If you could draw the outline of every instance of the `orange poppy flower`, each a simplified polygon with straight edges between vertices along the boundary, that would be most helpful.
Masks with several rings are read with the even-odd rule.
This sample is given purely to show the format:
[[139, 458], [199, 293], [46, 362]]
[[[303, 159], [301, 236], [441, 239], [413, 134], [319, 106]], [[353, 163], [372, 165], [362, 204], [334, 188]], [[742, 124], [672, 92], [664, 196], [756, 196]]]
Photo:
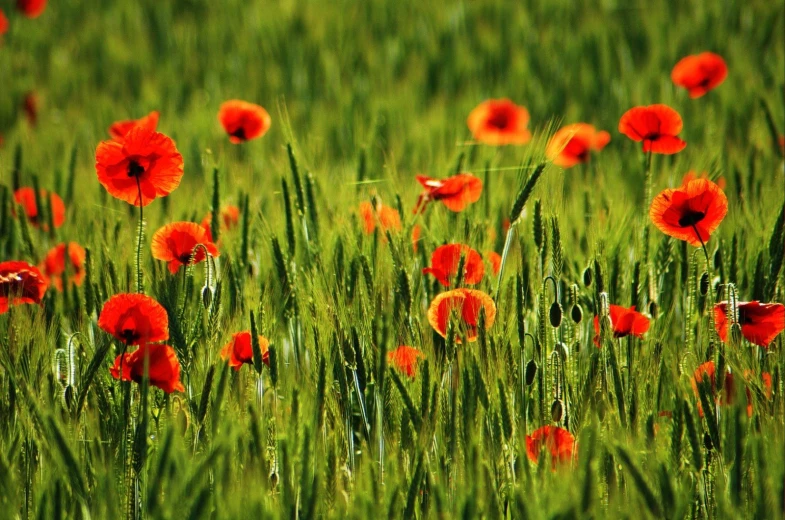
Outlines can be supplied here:
[[156, 131], [159, 118], [159, 112], [154, 111], [141, 118], [133, 120], [123, 120], [115, 122], [109, 127], [108, 131], [112, 139], [122, 143], [129, 131], [137, 126], [141, 126], [153, 132]]
[[99, 327], [126, 345], [139, 345], [153, 342], [164, 341], [169, 338], [168, 317], [166, 309], [154, 299], [146, 295], [133, 293], [122, 293], [111, 297], [104, 305], [100, 314], [98, 322]]
[[413, 250], [414, 254], [418, 252], [418, 247], [421, 236], [421, 225], [415, 224], [412, 229], [412, 233], [411, 237]]
[[[112, 196], [136, 206], [146, 206], [156, 198], [166, 196], [179, 186], [183, 173], [183, 159], [172, 139], [143, 125], [136, 125], [125, 136], [123, 142], [111, 140], [100, 142], [96, 152], [96, 167], [98, 180]], [[140, 191], [142, 198], [140, 202]]]
[[462, 173], [445, 179], [435, 179], [422, 175], [417, 175], [415, 179], [426, 189], [419, 197], [414, 210], [415, 214], [424, 210], [429, 201], [440, 201], [449, 209], [454, 212], [463, 211], [468, 205], [478, 201], [482, 192], [482, 180], [468, 173]]
[[424, 359], [425, 357], [424, 353], [416, 348], [408, 346], [399, 346], [394, 350], [387, 353], [387, 359], [389, 364], [413, 379], [416, 375], [417, 367], [420, 359]]
[[[220, 353], [221, 358], [228, 361], [229, 366], [239, 371], [243, 364], [253, 365], [253, 352], [250, 331], [244, 331], [233, 334], [232, 338], [222, 349]], [[263, 336], [259, 335], [258, 337], [263, 363], [269, 366], [269, 341]]]
[[501, 259], [502, 261], [501, 255], [493, 251], [491, 251], [486, 253], [486, 256], [492, 267], [492, 271], [494, 275], [498, 275], [500, 271], [501, 265]]
[[683, 58], [673, 67], [671, 78], [674, 84], [687, 89], [691, 98], [698, 98], [720, 85], [726, 79], [728, 71], [727, 66], [723, 58], [715, 53], [705, 52], [695, 55], [690, 55]]
[[[496, 307], [491, 297], [482, 291], [470, 289], [459, 288], [444, 292], [436, 296], [431, 303], [428, 312], [428, 321], [435, 331], [443, 337], [447, 337], [447, 326], [451, 315], [454, 311], [460, 320], [459, 330], [466, 333], [467, 341], [472, 342], [477, 340], [477, 327], [481, 308], [485, 308], [485, 328], [489, 329], [493, 325], [496, 315]], [[461, 342], [459, 333], [456, 337], [457, 343]]]
[[141, 383], [144, 377], [145, 363], [147, 357], [149, 383], [169, 394], [175, 391], [183, 392], [185, 389], [180, 380], [180, 372], [181, 368], [175, 352], [171, 346], [160, 344], [145, 344], [133, 352], [118, 356], [110, 370], [111, 375], [116, 379]]
[[506, 99], [491, 99], [483, 102], [471, 111], [467, 120], [467, 124], [475, 139], [482, 143], [490, 145], [522, 145], [528, 143], [531, 139], [531, 133], [527, 127], [530, 118], [528, 110], [524, 107], [520, 106], [505, 98]]
[[666, 189], [656, 196], [651, 203], [650, 212], [650, 217], [654, 225], [665, 234], [677, 239], [686, 241], [690, 244], [697, 247], [708, 241], [712, 233], [717, 229], [727, 213], [728, 207], [727, 197], [718, 185], [706, 179], [695, 179], [677, 189]]
[[223, 103], [219, 110], [218, 119], [221, 124], [228, 135], [231, 143], [238, 144], [263, 136], [267, 132], [271, 125], [271, 118], [267, 111], [261, 106], [251, 103], [239, 100], [230, 100]]
[[[66, 244], [62, 243], [49, 250], [41, 267], [40, 268], [49, 282], [55, 286], [59, 292], [63, 290], [62, 279], [62, 275], [66, 268]], [[84, 271], [85, 249], [75, 242], [70, 242], [68, 245], [68, 258], [70, 264], [68, 270], [69, 278], [69, 282], [78, 286], [82, 284], [85, 275]]]
[[448, 244], [436, 248], [432, 254], [431, 259], [431, 266], [426, 268], [422, 269], [423, 274], [433, 274], [442, 285], [446, 287], [450, 286], [450, 280], [457, 275], [461, 257], [465, 257], [464, 266], [464, 282], [468, 284], [476, 284], [480, 282], [484, 275], [484, 267], [481, 256], [473, 249], [468, 246], [460, 244]]
[[39, 105], [38, 100], [38, 96], [33, 92], [27, 92], [24, 97], [22, 107], [26, 118], [31, 127], [35, 127], [37, 123], [38, 115], [38, 109]]
[[578, 123], [565, 126], [558, 130], [550, 140], [546, 148], [546, 156], [558, 166], [565, 168], [569, 168], [578, 164], [588, 162], [591, 151], [600, 151], [610, 142], [610, 134], [605, 131], [597, 131], [593, 125], [582, 123]]
[[0, 314], [6, 313], [11, 305], [30, 304], [40, 304], [45, 294], [47, 287], [47, 283], [45, 278], [38, 268], [22, 261], [8, 261], [0, 263]]
[[[240, 216], [240, 210], [237, 206], [229, 205], [221, 209], [220, 215], [223, 225], [223, 229], [233, 229], [238, 225]], [[212, 212], [208, 212], [201, 222], [201, 226], [206, 230], [209, 240], [213, 241], [211, 229], [212, 216]]]
[[0, 35], [1, 35], [5, 34], [8, 30], [9, 26], [9, 23], [7, 18], [1, 8], [0, 10]]
[[[23, 206], [26, 215], [30, 223], [35, 227], [39, 227], [38, 211], [34, 189], [27, 186], [17, 189], [14, 195], [16, 204]], [[65, 206], [62, 199], [55, 193], [42, 189], [39, 191], [40, 199], [43, 201], [49, 197], [49, 206], [52, 213], [52, 218], [55, 228], [59, 228], [65, 223]], [[43, 223], [42, 229], [48, 230], [48, 223]]]
[[[698, 401], [697, 406], [700, 417], [704, 416], [699, 393], [698, 384], [703, 380], [704, 374], [708, 377], [712, 395], [716, 393], [715, 366], [714, 361], [709, 361], [700, 365], [695, 371], [691, 380], [691, 385], [696, 398]], [[728, 405], [732, 404], [734, 392], [734, 378], [729, 368], [725, 375], [725, 379], [723, 385], [723, 396], [715, 397], [716, 402], [721, 405]]]
[[531, 435], [527, 435], [526, 440], [526, 447], [527, 455], [532, 462], [538, 462], [540, 452], [544, 447], [551, 455], [552, 467], [571, 462], [573, 456], [575, 445], [575, 438], [570, 432], [562, 428], [548, 425], [535, 430]]
[[199, 244], [203, 245], [211, 256], [215, 257], [219, 256], [219, 252], [215, 244], [211, 242], [206, 231], [201, 225], [190, 222], [176, 222], [164, 226], [155, 232], [152, 238], [152, 255], [156, 259], [168, 262], [168, 266], [171, 273], [176, 273], [182, 265], [195, 264], [205, 260], [204, 248], [196, 248]]
[[[683, 177], [682, 181], [682, 185], [686, 184], [692, 180], [701, 179], [708, 179], [708, 173], [704, 171], [699, 174], [693, 170], [689, 170]], [[720, 189], [724, 190], [726, 186], [726, 181], [724, 177], [720, 176], [717, 180], [716, 183]]]
[[634, 141], [643, 143], [643, 151], [660, 154], [674, 154], [686, 148], [686, 143], [677, 136], [683, 128], [683, 123], [680, 115], [669, 106], [661, 104], [656, 104], [648, 106], [638, 106], [630, 109], [620, 118], [619, 131]]
[[[622, 306], [611, 304], [609, 307], [609, 315], [613, 328], [613, 338], [620, 338], [632, 335], [640, 338], [647, 332], [650, 326], [650, 320], [643, 314], [635, 310], [635, 306], [628, 308]], [[594, 342], [597, 347], [601, 346], [599, 342], [600, 336], [600, 325], [599, 316], [594, 316], [594, 327], [595, 333]]]
[[[785, 329], [785, 305], [778, 303], [761, 304], [757, 301], [737, 302], [738, 316], [738, 322], [741, 327], [741, 333], [750, 343], [767, 348], [777, 335]], [[731, 321], [728, 315], [729, 308], [728, 302], [724, 301], [714, 305], [715, 328], [723, 343], [728, 341], [728, 333]]]
[[374, 208], [370, 202], [365, 201], [360, 204], [359, 209], [360, 215], [363, 221], [363, 229], [365, 234], [372, 234], [378, 224], [382, 232], [387, 230], [396, 231], [400, 231], [402, 226], [399, 213], [395, 209], [380, 203]]
[[48, 0], [17, 0], [16, 4], [18, 9], [22, 14], [31, 19], [36, 18], [42, 14], [45, 9]]

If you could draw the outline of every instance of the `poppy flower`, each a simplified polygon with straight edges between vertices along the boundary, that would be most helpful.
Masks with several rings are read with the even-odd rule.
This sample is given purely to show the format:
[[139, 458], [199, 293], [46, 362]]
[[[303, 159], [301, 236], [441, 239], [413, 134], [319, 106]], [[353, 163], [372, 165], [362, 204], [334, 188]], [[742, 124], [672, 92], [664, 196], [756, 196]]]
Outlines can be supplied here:
[[200, 244], [204, 246], [209, 254], [214, 257], [220, 256], [216, 246], [210, 239], [206, 231], [201, 225], [190, 222], [176, 222], [164, 226], [155, 232], [152, 238], [152, 255], [156, 259], [168, 262], [168, 266], [171, 273], [176, 273], [182, 265], [195, 264], [205, 260], [205, 252], [203, 247], [195, 247]]
[[[766, 348], [785, 327], [785, 305], [778, 303], [763, 304], [756, 301], [737, 303], [738, 315], [738, 322], [741, 327], [741, 334], [751, 343]], [[718, 334], [723, 342], [728, 342], [728, 333], [731, 322], [729, 315], [729, 307], [728, 302], [720, 302], [714, 306], [714, 312], [715, 326]]]
[[707, 179], [698, 179], [687, 182], [681, 188], [664, 190], [653, 199], [650, 209], [650, 217], [654, 225], [665, 234], [677, 239], [686, 241], [690, 244], [697, 247], [708, 241], [712, 233], [717, 229], [727, 213], [728, 207], [727, 197], [717, 184]]
[[9, 23], [7, 18], [1, 8], [0, 10], [0, 35], [1, 35], [5, 34], [8, 30], [9, 26]]
[[394, 350], [387, 353], [387, 360], [390, 365], [412, 378], [416, 376], [417, 366], [420, 359], [424, 359], [425, 357], [424, 353], [416, 348], [408, 346], [399, 346]]
[[578, 164], [588, 162], [591, 151], [600, 151], [610, 142], [610, 134], [605, 131], [597, 131], [593, 125], [582, 123], [578, 123], [565, 126], [558, 130], [550, 140], [546, 148], [546, 156], [558, 166], [565, 168], [569, 168]]
[[[39, 227], [39, 212], [37, 207], [35, 193], [32, 187], [23, 187], [16, 190], [14, 195], [16, 203], [22, 206], [29, 221], [35, 227]], [[42, 202], [49, 198], [49, 207], [52, 212], [52, 219], [55, 228], [60, 228], [65, 221], [65, 206], [62, 199], [55, 193], [40, 189], [39, 196]], [[41, 229], [48, 230], [48, 224], [44, 223]]]
[[527, 455], [532, 462], [538, 462], [540, 452], [544, 447], [551, 454], [552, 464], [554, 468], [560, 464], [569, 463], [572, 459], [575, 446], [575, 438], [570, 432], [562, 428], [548, 425], [535, 430], [531, 435], [527, 435], [526, 440], [526, 447]]
[[482, 143], [490, 145], [522, 145], [528, 143], [531, 139], [531, 133], [527, 127], [530, 118], [528, 110], [524, 107], [518, 106], [508, 99], [491, 99], [483, 102], [471, 111], [467, 120], [467, 124], [475, 139]]
[[40, 304], [45, 294], [47, 287], [47, 283], [45, 278], [38, 268], [22, 261], [7, 261], [0, 263], [0, 314], [6, 313], [11, 305], [18, 305], [27, 303]]
[[670, 77], [675, 85], [687, 89], [691, 98], [698, 98], [720, 85], [726, 79], [728, 71], [727, 66], [723, 58], [715, 53], [705, 52], [695, 55], [690, 55], [683, 58], [674, 66]]
[[419, 242], [421, 238], [421, 225], [415, 224], [412, 229], [412, 233], [411, 236], [413, 252], [416, 253], [418, 252], [418, 248]]
[[38, 117], [38, 109], [39, 105], [38, 100], [38, 96], [33, 92], [27, 92], [24, 97], [22, 107], [26, 118], [31, 127], [35, 127], [37, 123]]
[[150, 384], [168, 393], [176, 391], [184, 392], [185, 388], [180, 380], [180, 373], [181, 367], [174, 350], [170, 345], [156, 344], [147, 344], [141, 346], [133, 352], [118, 356], [110, 370], [111, 375], [116, 379], [141, 383], [144, 377], [145, 365], [145, 358], [147, 358], [148, 377]]
[[402, 227], [399, 212], [393, 208], [379, 203], [375, 207], [369, 202], [365, 201], [360, 204], [359, 209], [360, 215], [363, 221], [363, 229], [365, 234], [372, 234], [378, 224], [382, 232], [389, 230], [394, 231], [399, 231]]
[[493, 274], [498, 275], [500, 271], [501, 265], [501, 259], [502, 261], [501, 255], [493, 251], [491, 251], [486, 253], [486, 256], [491, 265]]
[[458, 273], [459, 265], [462, 257], [464, 257], [464, 282], [468, 284], [476, 284], [480, 282], [484, 275], [484, 266], [481, 256], [473, 249], [468, 246], [460, 244], [448, 244], [436, 248], [432, 254], [431, 259], [431, 266], [426, 268], [422, 269], [423, 274], [432, 274], [443, 286], [448, 287], [451, 281]]
[[[222, 349], [220, 353], [221, 358], [228, 361], [229, 366], [239, 371], [243, 364], [253, 365], [253, 352], [250, 331], [244, 331], [233, 334], [232, 338]], [[259, 334], [258, 339], [263, 363], [269, 366], [269, 341], [264, 337]]]
[[219, 110], [218, 119], [229, 137], [230, 142], [234, 144], [239, 144], [249, 140], [261, 137], [267, 132], [271, 125], [271, 118], [267, 111], [261, 106], [251, 103], [239, 100], [230, 100], [223, 103]]
[[[650, 321], [646, 316], [639, 312], [635, 311], [635, 306], [628, 308], [622, 306], [611, 304], [609, 307], [609, 315], [613, 328], [613, 338], [622, 338], [631, 335], [641, 338], [647, 332], [650, 326]], [[594, 342], [597, 347], [601, 346], [599, 342], [600, 338], [600, 325], [599, 316], [594, 316], [594, 327], [595, 333]]]
[[129, 131], [137, 126], [141, 126], [154, 132], [156, 131], [159, 118], [159, 112], [154, 111], [141, 118], [133, 120], [123, 120], [115, 122], [110, 126], [108, 131], [112, 139], [122, 143]]
[[[221, 209], [220, 215], [223, 225], [223, 229], [230, 229], [234, 228], [238, 225], [240, 216], [240, 210], [237, 206], [229, 205]], [[211, 229], [212, 217], [212, 212], [208, 212], [201, 222], [201, 226], [206, 230], [210, 241], [213, 241]]]
[[[62, 275], [66, 268], [66, 244], [62, 243], [49, 250], [41, 267], [41, 269], [49, 282], [53, 284], [59, 292], [63, 290], [62, 279]], [[85, 254], [85, 249], [75, 242], [70, 242], [68, 245], [68, 256], [69, 264], [68, 268], [69, 282], [78, 286], [82, 284], [85, 274], [84, 270]]]
[[[704, 414], [700, 400], [699, 385], [705, 375], [709, 380], [712, 397], [716, 393], [715, 366], [714, 361], [709, 361], [700, 365], [694, 372], [691, 383], [695, 396], [698, 400], [697, 407], [701, 418]], [[723, 385], [723, 396], [715, 397], [716, 402], [721, 405], [728, 405], [732, 404], [734, 392], [734, 380], [733, 375], [728, 368], [725, 375], [725, 379]]]
[[[491, 297], [482, 291], [460, 288], [441, 293], [434, 298], [430, 305], [428, 312], [428, 321], [435, 331], [443, 337], [447, 337], [447, 326], [451, 315], [453, 311], [460, 319], [459, 330], [466, 333], [467, 340], [471, 342], [476, 341], [479, 318], [481, 308], [485, 309], [485, 328], [489, 329], [493, 325], [496, 315], [496, 307]], [[460, 331], [456, 336], [456, 341], [460, 343]]]
[[146, 295], [133, 293], [121, 293], [110, 298], [104, 305], [100, 314], [98, 322], [99, 327], [126, 345], [139, 345], [153, 342], [164, 341], [169, 338], [168, 317], [166, 309], [154, 299]]
[[19, 11], [25, 16], [32, 19], [41, 15], [45, 9], [48, 0], [17, 0], [16, 4]]
[[426, 189], [419, 197], [414, 210], [415, 214], [424, 210], [429, 201], [440, 201], [449, 209], [454, 212], [463, 211], [468, 205], [478, 201], [482, 192], [482, 180], [468, 173], [462, 173], [445, 179], [435, 179], [422, 175], [417, 175], [415, 179]]
[[620, 118], [619, 131], [634, 141], [643, 143], [643, 151], [660, 154], [674, 154], [686, 148], [686, 143], [677, 136], [683, 128], [683, 123], [680, 115], [669, 106], [661, 104], [656, 104], [648, 106], [638, 106], [630, 109]]
[[[682, 185], [686, 184], [692, 180], [701, 179], [708, 179], [708, 173], [704, 171], [699, 174], [693, 170], [689, 170], [683, 177], [682, 181]], [[724, 190], [726, 186], [726, 181], [724, 177], [721, 176], [717, 179], [716, 183], [720, 189]]]
[[183, 159], [172, 139], [143, 125], [136, 125], [125, 136], [123, 142], [111, 140], [100, 142], [96, 152], [96, 168], [98, 180], [112, 196], [136, 206], [146, 206], [156, 198], [166, 196], [179, 186], [183, 173]]

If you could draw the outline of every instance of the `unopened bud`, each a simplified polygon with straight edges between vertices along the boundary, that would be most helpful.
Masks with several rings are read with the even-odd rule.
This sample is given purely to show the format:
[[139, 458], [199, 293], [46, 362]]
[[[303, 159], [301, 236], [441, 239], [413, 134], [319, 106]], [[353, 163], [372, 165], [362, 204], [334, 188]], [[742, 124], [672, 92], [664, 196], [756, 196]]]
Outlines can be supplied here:
[[708, 272], [703, 272], [700, 279], [699, 286], [700, 293], [703, 297], [708, 293], [709, 285], [709, 277]]
[[572, 321], [576, 324], [580, 324], [582, 320], [582, 313], [583, 315], [582, 309], [579, 304], [574, 304], [571, 310], [571, 317]]
[[560, 305], [558, 302], [554, 302], [550, 309], [549, 316], [552, 327], [556, 328], [560, 326], [562, 318], [562, 310]]
[[590, 287], [593, 281], [593, 275], [591, 267], [588, 267], [584, 270], [583, 275], [583, 282], [586, 287]]
[[530, 360], [526, 366], [525, 373], [525, 382], [527, 386], [531, 386], [534, 382], [537, 371], [537, 365], [534, 360]]
[[557, 423], [561, 421], [563, 413], [563, 405], [561, 401], [557, 399], [552, 403], [551, 410], [551, 417], [552, 421]]
[[202, 289], [201, 294], [202, 302], [205, 310], [209, 309], [211, 305], [213, 296], [213, 291], [209, 286], [205, 285]]

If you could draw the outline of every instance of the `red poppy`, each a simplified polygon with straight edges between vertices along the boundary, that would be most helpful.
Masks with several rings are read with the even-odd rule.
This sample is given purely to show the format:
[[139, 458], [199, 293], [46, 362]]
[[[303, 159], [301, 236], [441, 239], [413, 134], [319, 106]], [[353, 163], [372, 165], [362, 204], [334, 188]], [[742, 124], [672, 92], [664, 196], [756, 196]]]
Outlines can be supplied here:
[[[613, 338], [620, 338], [632, 335], [640, 338], [647, 332], [650, 326], [650, 320], [643, 314], [635, 310], [635, 306], [628, 308], [622, 306], [611, 304], [609, 307], [609, 315], [613, 328]], [[599, 347], [601, 346], [599, 342], [600, 336], [600, 325], [599, 316], [594, 316], [594, 328], [595, 332], [594, 343]]]
[[11, 305], [18, 305], [27, 303], [40, 304], [45, 294], [47, 287], [47, 283], [45, 278], [38, 268], [22, 261], [7, 261], [0, 263], [0, 314], [6, 313]]
[[359, 206], [360, 215], [363, 221], [363, 229], [366, 234], [372, 234], [377, 224], [382, 232], [389, 230], [394, 231], [399, 231], [402, 227], [399, 213], [395, 209], [380, 203], [374, 208], [370, 202], [364, 201]]
[[[47, 254], [41, 268], [48, 281], [56, 287], [58, 291], [63, 291], [62, 275], [66, 268], [66, 244], [62, 243], [50, 249]], [[68, 268], [69, 282], [78, 286], [82, 284], [85, 275], [84, 271], [85, 249], [75, 242], [70, 242], [68, 245], [68, 254], [69, 264]]]
[[[703, 417], [704, 413], [700, 400], [700, 396], [698, 386], [703, 379], [705, 374], [709, 381], [712, 395], [713, 397], [716, 391], [715, 366], [713, 361], [709, 361], [700, 365], [695, 371], [691, 380], [691, 385], [695, 395], [698, 400], [697, 406], [700, 417]], [[715, 397], [715, 401], [721, 405], [728, 405], [732, 404], [734, 392], [734, 380], [733, 375], [728, 368], [725, 375], [725, 379], [723, 385], [723, 396]]]
[[413, 379], [416, 375], [417, 367], [420, 359], [424, 359], [425, 357], [424, 353], [416, 348], [408, 346], [399, 346], [394, 350], [387, 353], [387, 359], [389, 364]]
[[424, 210], [429, 201], [440, 201], [449, 209], [454, 212], [463, 211], [468, 205], [478, 201], [482, 192], [482, 180], [468, 173], [462, 173], [445, 179], [435, 179], [422, 175], [417, 175], [415, 179], [426, 189], [419, 197], [414, 210], [415, 214]]
[[467, 124], [475, 139], [482, 143], [490, 145], [522, 145], [528, 143], [531, 138], [531, 133], [527, 127], [530, 117], [526, 107], [518, 106], [508, 99], [490, 99], [482, 103], [472, 110], [467, 120]]
[[122, 143], [125, 137], [131, 130], [137, 126], [141, 126], [155, 133], [159, 119], [159, 112], [154, 111], [141, 118], [133, 120], [123, 120], [115, 122], [110, 126], [108, 131], [112, 139]]
[[493, 325], [496, 315], [496, 307], [491, 297], [482, 291], [470, 289], [459, 288], [441, 293], [434, 298], [430, 305], [428, 312], [428, 321], [435, 331], [443, 337], [447, 337], [447, 325], [453, 311], [460, 319], [459, 330], [455, 340], [460, 343], [461, 332], [465, 332], [468, 341], [472, 342], [477, 340], [477, 327], [481, 308], [485, 308], [485, 328], [489, 329]]
[[166, 196], [179, 186], [183, 173], [183, 159], [172, 139], [143, 125], [137, 125], [126, 134], [122, 143], [112, 140], [100, 142], [96, 152], [96, 168], [99, 181], [112, 196], [136, 206], [146, 206], [156, 198]]
[[249, 140], [261, 137], [267, 132], [271, 125], [271, 118], [267, 111], [261, 106], [251, 103], [239, 100], [230, 100], [223, 103], [219, 110], [218, 119], [221, 124], [228, 135], [231, 143], [235, 144], [239, 144]]
[[726, 63], [721, 56], [710, 52], [705, 52], [695, 55], [690, 55], [683, 58], [673, 67], [671, 78], [674, 84], [687, 89], [691, 98], [698, 98], [720, 85], [726, 79], [728, 71]]
[[667, 105], [656, 104], [648, 106], [638, 106], [630, 109], [622, 117], [619, 124], [619, 131], [634, 141], [643, 143], [643, 151], [661, 154], [674, 154], [686, 148], [686, 143], [676, 136], [681, 132], [683, 125], [681, 117], [676, 111]]
[[9, 26], [9, 23], [7, 18], [1, 8], [0, 10], [0, 35], [1, 35], [5, 34], [8, 30]]
[[421, 225], [415, 224], [412, 229], [412, 236], [411, 234], [412, 245], [414, 253], [418, 253], [418, 247], [421, 236]]
[[551, 455], [552, 467], [571, 462], [575, 447], [575, 438], [570, 432], [562, 428], [548, 425], [535, 430], [531, 435], [527, 435], [526, 440], [526, 447], [527, 455], [532, 462], [538, 462], [540, 452], [544, 447]]
[[[757, 301], [737, 302], [738, 316], [738, 322], [741, 327], [741, 333], [749, 342], [762, 347], [768, 347], [778, 334], [785, 330], [785, 305], [778, 303], [761, 304]], [[715, 326], [718, 334], [723, 342], [727, 342], [731, 321], [728, 315], [728, 302], [719, 302], [714, 308]]]
[[156, 259], [168, 262], [168, 266], [171, 273], [176, 273], [182, 265], [195, 264], [205, 260], [205, 253], [204, 248], [195, 246], [202, 244], [213, 258], [219, 256], [219, 252], [215, 244], [211, 242], [206, 231], [201, 225], [190, 222], [176, 222], [164, 226], [155, 232], [152, 238], [152, 255]]
[[37, 123], [38, 117], [38, 109], [39, 105], [38, 100], [38, 96], [33, 92], [28, 92], [24, 96], [22, 108], [30, 126], [35, 127]]
[[[221, 358], [228, 361], [229, 366], [239, 371], [243, 364], [253, 365], [253, 352], [250, 331], [244, 331], [233, 334], [232, 338], [222, 349], [220, 353]], [[269, 366], [269, 341], [263, 336], [259, 335], [258, 338], [263, 363]]]
[[148, 377], [150, 384], [168, 393], [176, 391], [184, 392], [185, 388], [180, 380], [180, 372], [181, 368], [175, 352], [171, 346], [160, 344], [147, 344], [141, 346], [133, 352], [118, 356], [110, 370], [112, 376], [116, 379], [141, 383], [144, 377], [145, 365], [145, 358], [147, 358]]
[[433, 274], [442, 285], [446, 287], [450, 286], [450, 280], [457, 275], [461, 257], [465, 257], [464, 264], [464, 282], [468, 284], [476, 284], [480, 282], [484, 275], [484, 267], [481, 256], [473, 249], [468, 246], [460, 244], [448, 244], [436, 248], [432, 254], [431, 259], [431, 266], [423, 269], [423, 274]]
[[21, 12], [27, 17], [32, 19], [36, 18], [42, 14], [45, 9], [48, 0], [17, 0], [17, 9]]
[[[35, 194], [33, 188], [27, 187], [17, 189], [14, 195], [16, 204], [23, 206], [26, 215], [31, 224], [36, 227], [39, 227], [38, 211]], [[62, 199], [55, 193], [40, 189], [39, 195], [42, 202], [49, 198], [49, 207], [52, 212], [52, 219], [55, 228], [60, 228], [65, 221], [65, 206]], [[43, 223], [42, 229], [48, 230], [48, 223]]]
[[112, 297], [104, 304], [98, 320], [98, 326], [126, 345], [139, 345], [153, 342], [164, 341], [169, 338], [168, 317], [166, 309], [154, 299], [146, 295], [133, 293], [122, 293]]
[[[221, 209], [220, 215], [223, 225], [223, 229], [231, 229], [236, 227], [239, 224], [240, 210], [237, 206], [229, 205]], [[212, 217], [212, 212], [208, 212], [201, 222], [201, 226], [206, 230], [210, 241], [213, 241], [211, 229]]]
[[582, 123], [578, 123], [565, 126], [558, 130], [550, 140], [546, 148], [546, 154], [558, 167], [567, 168], [589, 161], [591, 151], [600, 151], [610, 142], [610, 134], [605, 131], [597, 131], [593, 125]]
[[[708, 173], [704, 171], [699, 174], [693, 170], [689, 170], [683, 177], [682, 181], [682, 185], [686, 184], [692, 180], [701, 179], [708, 179]], [[717, 179], [716, 183], [721, 190], [724, 190], [726, 186], [726, 182], [725, 177], [721, 176]]]
[[491, 265], [493, 274], [498, 275], [500, 271], [501, 265], [501, 259], [502, 261], [501, 255], [493, 251], [491, 251], [486, 253], [486, 256]]
[[653, 199], [650, 209], [650, 217], [654, 225], [664, 233], [676, 239], [683, 240], [696, 247], [701, 246], [701, 242], [706, 243], [713, 232], [717, 229], [727, 213], [728, 207], [727, 197], [717, 184], [706, 179], [697, 179], [688, 182], [680, 188], [664, 190]]

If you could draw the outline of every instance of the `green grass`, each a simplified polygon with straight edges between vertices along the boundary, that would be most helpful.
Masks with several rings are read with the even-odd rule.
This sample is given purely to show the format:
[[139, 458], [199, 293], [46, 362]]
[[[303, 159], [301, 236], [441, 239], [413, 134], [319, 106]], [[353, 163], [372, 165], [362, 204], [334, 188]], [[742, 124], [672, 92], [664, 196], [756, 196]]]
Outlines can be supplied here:
[[[783, 334], [765, 352], [744, 342], [722, 345], [710, 322], [715, 291], [697, 291], [705, 266], [701, 251], [666, 237], [649, 223], [643, 185], [645, 159], [638, 145], [617, 132], [620, 115], [636, 104], [667, 103], [683, 115], [686, 150], [672, 157], [653, 157], [653, 192], [678, 185], [688, 169], [727, 179], [728, 215], [710, 242], [712, 285], [734, 283], [741, 300], [785, 301], [785, 269], [771, 275], [771, 264], [785, 240], [775, 227], [785, 192], [783, 162], [767, 122], [766, 105], [780, 135], [785, 127], [785, 11], [775, 2], [473, 1], [469, 2], [137, 1], [62, 0], [34, 21], [17, 16], [10, 1], [0, 2], [12, 25], [0, 48], [0, 201], [0, 259], [38, 262], [57, 242], [75, 240], [91, 251], [90, 283], [66, 295], [50, 290], [42, 306], [17, 306], [0, 316], [0, 509], [7, 518], [479, 517], [496, 518], [610, 517], [725, 518], [782, 516], [785, 506], [785, 420]], [[159, 130], [175, 139], [186, 164], [182, 183], [170, 196], [147, 207], [143, 264], [147, 292], [171, 311], [171, 343], [182, 359], [187, 392], [167, 395], [151, 387], [149, 414], [142, 413], [141, 385], [129, 385], [130, 404], [108, 369], [122, 348], [95, 324], [103, 302], [118, 292], [133, 291], [137, 212], [107, 194], [95, 178], [95, 149], [112, 121], [140, 116], [159, 109]], [[546, 141], [559, 124], [586, 121], [612, 133], [611, 143], [587, 165], [564, 171], [548, 164], [517, 225], [501, 285], [496, 323], [478, 343], [447, 345], [427, 324], [426, 307], [441, 287], [420, 273], [435, 246], [460, 241], [481, 252], [503, 249], [502, 225], [528, 175], [543, 161]], [[220, 289], [209, 311], [202, 304], [203, 265], [175, 277], [150, 256], [149, 236], [172, 220], [200, 220], [211, 208], [216, 167], [221, 203], [244, 207], [248, 225], [221, 234], [217, 274]], [[579, 440], [575, 463], [555, 471], [527, 460], [525, 436], [551, 421], [555, 367], [548, 361], [559, 339], [567, 343], [562, 422]], [[507, 97], [529, 108], [534, 139], [524, 147], [495, 148], [473, 144], [465, 120], [473, 106], [490, 97]], [[435, 203], [418, 222], [424, 228], [418, 254], [411, 249], [412, 208], [420, 191], [414, 174], [447, 177], [459, 166], [484, 180], [483, 197], [459, 215]], [[644, 339], [607, 341], [602, 351], [594, 348], [592, 319], [603, 291], [612, 302], [648, 310], [647, 258], [652, 260], [658, 313]], [[12, 186], [35, 184], [64, 196], [67, 222], [51, 236], [10, 216]], [[682, 56], [710, 49], [726, 58], [730, 75], [720, 87], [695, 101], [671, 84], [669, 71]], [[715, 417], [700, 417], [689, 379], [698, 364], [722, 355], [736, 377], [736, 398]], [[251, 328], [251, 313], [258, 329], [276, 348], [275, 374], [265, 366], [261, 401], [253, 366], [232, 372], [217, 354], [233, 333]], [[260, 103], [274, 118], [268, 135], [240, 146], [231, 145], [215, 118], [221, 102], [232, 97]], [[403, 232], [363, 236], [356, 207], [374, 196], [402, 210]], [[400, 345], [418, 346], [427, 356], [413, 381], [386, 368], [384, 353]], [[759, 382], [749, 385], [755, 413], [748, 419], [742, 374], [746, 369], [773, 374], [773, 397], [768, 400]], [[54, 370], [56, 350], [74, 348], [75, 384], [65, 389]], [[558, 330], [547, 319], [554, 291], [543, 279], [552, 273], [559, 282], [564, 317]], [[40, 97], [39, 123], [32, 128], [21, 114], [21, 99], [30, 90]], [[525, 385], [524, 369], [532, 360], [539, 367], [532, 386]], [[281, 182], [286, 181], [293, 213], [288, 226]], [[478, 288], [496, 295], [496, 279], [487, 275]], [[577, 325], [569, 316], [576, 301], [584, 313]], [[300, 180], [293, 173], [286, 145], [291, 144]], [[583, 284], [589, 266], [593, 284]]]

